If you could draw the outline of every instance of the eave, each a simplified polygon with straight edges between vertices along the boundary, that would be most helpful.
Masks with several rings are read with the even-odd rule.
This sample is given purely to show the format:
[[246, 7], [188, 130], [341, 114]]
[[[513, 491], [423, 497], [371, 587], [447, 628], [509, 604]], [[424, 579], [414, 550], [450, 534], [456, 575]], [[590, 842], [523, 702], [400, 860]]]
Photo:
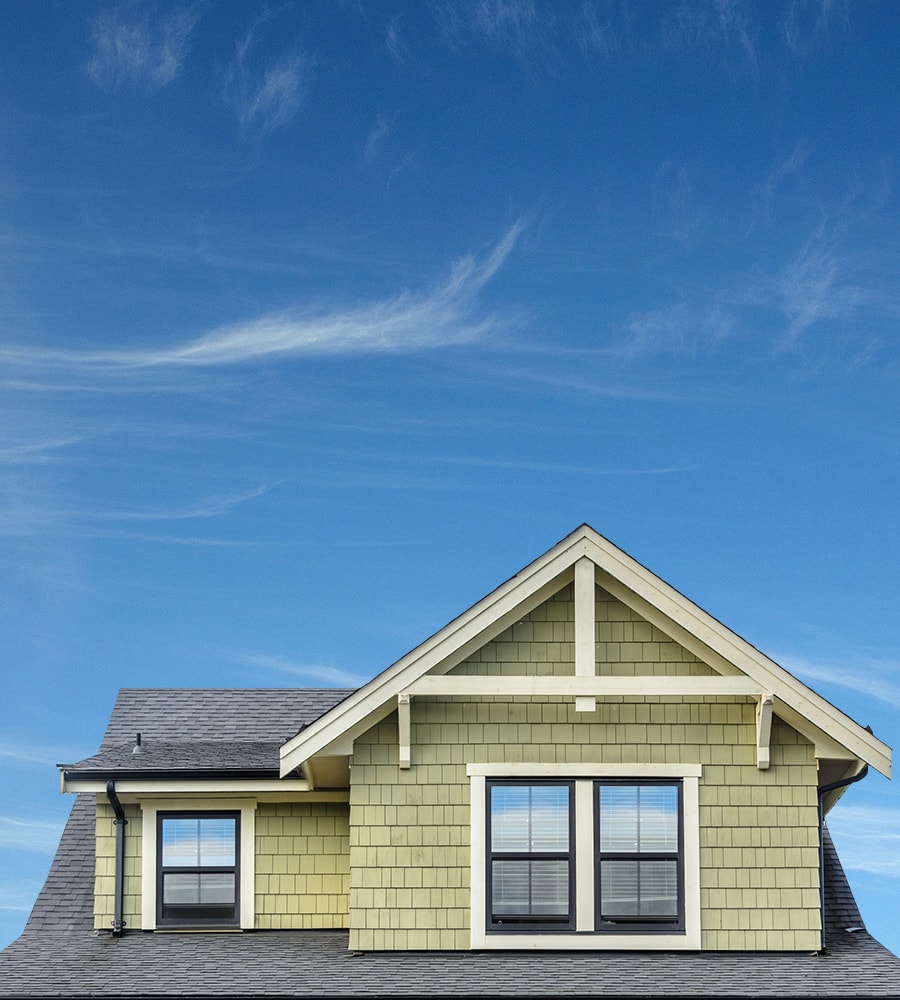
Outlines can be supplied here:
[[[319, 755], [350, 754], [353, 740], [397, 708], [398, 698], [406, 696], [420, 678], [444, 674], [576, 578], [575, 563], [586, 558], [593, 564], [593, 581], [649, 621], [725, 677], [745, 676], [756, 690], [770, 694], [775, 713], [813, 742], [820, 759], [859, 759], [890, 778], [892, 753], [889, 747], [751, 645], [588, 526], [583, 525], [566, 538], [283, 745], [281, 749], [281, 773], [285, 775]], [[572, 676], [571, 694], [576, 697], [590, 686]]]

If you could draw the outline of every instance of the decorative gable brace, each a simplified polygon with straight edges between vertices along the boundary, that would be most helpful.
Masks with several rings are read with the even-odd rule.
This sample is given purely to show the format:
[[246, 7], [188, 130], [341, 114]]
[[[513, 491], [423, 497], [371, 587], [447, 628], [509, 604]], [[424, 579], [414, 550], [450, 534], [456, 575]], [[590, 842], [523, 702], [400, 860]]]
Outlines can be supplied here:
[[[280, 771], [284, 776], [317, 756], [350, 755], [354, 739], [398, 708], [402, 767], [410, 765], [410, 697], [421, 695], [478, 695], [574, 697], [577, 712], [593, 712], [598, 696], [692, 696], [743, 695], [758, 699], [756, 744], [758, 768], [767, 769], [773, 712], [812, 742], [819, 759], [866, 762], [890, 777], [891, 749], [715, 619], [588, 526], [584, 525], [282, 746]], [[565, 677], [496, 677], [448, 675], [452, 668], [569, 583], [575, 585], [575, 674]], [[721, 676], [697, 677], [597, 677], [593, 586], [597, 584], [713, 668]]]

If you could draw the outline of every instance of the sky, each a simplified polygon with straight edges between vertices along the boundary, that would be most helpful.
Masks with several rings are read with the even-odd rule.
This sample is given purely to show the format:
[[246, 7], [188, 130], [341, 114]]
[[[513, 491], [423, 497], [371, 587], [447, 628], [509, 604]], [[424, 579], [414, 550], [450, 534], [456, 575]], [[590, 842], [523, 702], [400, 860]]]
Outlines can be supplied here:
[[[375, 675], [585, 521], [891, 745], [900, 722], [900, 523], [900, 284], [897, 192], [900, 4], [889, 2], [546, 2], [527, 0], [109, 3], [5, 0], [0, 52], [0, 946], [19, 934], [50, 862], [72, 800], [59, 794], [57, 767], [95, 752], [119, 687], [355, 686]], [[900, 953], [900, 787], [873, 773], [846, 793], [829, 821], [869, 929]]]

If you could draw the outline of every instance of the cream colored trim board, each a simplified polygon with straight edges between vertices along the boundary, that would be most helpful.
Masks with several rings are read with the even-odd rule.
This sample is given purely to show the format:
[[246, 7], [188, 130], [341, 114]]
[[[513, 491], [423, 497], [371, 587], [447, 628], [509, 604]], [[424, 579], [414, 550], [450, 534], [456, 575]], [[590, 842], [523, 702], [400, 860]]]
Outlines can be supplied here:
[[[133, 794], [141, 796], [152, 795], [182, 794], [191, 796], [206, 795], [239, 794], [261, 795], [267, 793], [305, 793], [311, 792], [308, 781], [297, 779], [273, 779], [251, 780], [230, 779], [218, 780], [158, 780], [116, 779], [115, 784], [116, 792], [120, 797], [124, 794]], [[106, 780], [87, 780], [63, 781], [61, 790], [65, 793], [106, 793]]]
[[[582, 525], [566, 538], [289, 741], [281, 748], [282, 774], [287, 776], [295, 767], [329, 747], [340, 745], [344, 753], [357, 736], [396, 709], [396, 695], [411, 691], [420, 677], [443, 674], [575, 579], [576, 565], [585, 558], [594, 564], [595, 582], [723, 675], [743, 676], [754, 685], [752, 694], [774, 694], [776, 714], [812, 740], [820, 753], [833, 740], [889, 777], [891, 768], [891, 749], [715, 619], [588, 526]], [[569, 693], [576, 698], [587, 699], [600, 696], [597, 692], [570, 687]], [[577, 707], [584, 709], [588, 703], [585, 699]]]
[[[699, 782], [702, 775], [702, 764], [566, 765], [508, 764], [469, 764], [471, 869], [470, 911], [471, 945], [472, 949], [626, 950], [699, 950], [701, 945]], [[612, 778], [682, 778], [685, 932], [681, 934], [618, 934], [594, 931], [594, 820], [593, 779]], [[490, 777], [575, 779], [575, 799], [576, 933], [506, 934], [486, 931], [486, 780]]]
[[618, 778], [627, 777], [660, 779], [686, 777], [702, 778], [702, 764], [661, 763], [611, 764], [573, 763], [567, 764], [514, 762], [516, 763], [469, 763], [465, 770], [469, 777], [552, 778]]
[[757, 682], [743, 676], [630, 676], [626, 677], [590, 676], [458, 675], [426, 675], [411, 684], [404, 693], [417, 696], [495, 696], [522, 697], [539, 696], [674, 697], [759, 696], [765, 693]]
[[142, 930], [156, 930], [157, 845], [157, 813], [161, 811], [182, 811], [201, 812], [205, 810], [240, 810], [240, 929], [253, 930], [255, 922], [255, 826], [256, 800], [247, 798], [235, 799], [206, 799], [200, 804], [179, 799], [155, 799], [141, 803], [142, 815]]

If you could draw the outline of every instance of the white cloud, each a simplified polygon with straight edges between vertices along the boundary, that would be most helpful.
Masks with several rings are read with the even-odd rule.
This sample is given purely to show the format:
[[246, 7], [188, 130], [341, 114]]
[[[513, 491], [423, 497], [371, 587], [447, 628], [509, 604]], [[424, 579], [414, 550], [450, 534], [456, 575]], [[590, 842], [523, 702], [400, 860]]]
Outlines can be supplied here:
[[855, 657], [850, 663], [831, 664], [786, 654], [775, 658], [787, 670], [801, 679], [828, 683], [873, 697], [895, 708], [900, 709], [900, 682], [890, 678], [900, 678], [900, 662], [888, 662], [865, 657]]
[[28, 821], [8, 816], [0, 816], [0, 848], [41, 853], [53, 853], [57, 847], [64, 824], [57, 822]]
[[786, 348], [793, 347], [810, 327], [823, 320], [848, 318], [853, 313], [863, 297], [862, 288], [852, 280], [852, 268], [847, 260], [840, 255], [833, 240], [827, 238], [824, 228], [820, 225], [807, 242], [774, 279], [772, 284], [788, 323], [782, 346]]
[[391, 131], [391, 124], [386, 114], [380, 113], [377, 117], [376, 123], [369, 135], [365, 144], [364, 157], [365, 162], [368, 163], [374, 159], [378, 148]]
[[194, 340], [154, 350], [115, 350], [75, 353], [70, 351], [8, 347], [0, 350], [0, 357], [11, 365], [31, 366], [97, 375], [105, 371], [123, 373], [146, 369], [228, 366], [272, 357], [404, 352], [475, 342], [501, 326], [498, 315], [476, 313], [477, 296], [509, 256], [525, 224], [517, 221], [484, 259], [467, 256], [455, 263], [447, 280], [431, 291], [420, 295], [405, 291], [383, 301], [341, 310], [284, 312], [267, 315], [214, 330]]
[[22, 766], [56, 767], [58, 763], [68, 763], [83, 757], [85, 753], [69, 748], [41, 744], [37, 744], [7, 738], [0, 738], [0, 760], [5, 762], [5, 767]]
[[237, 661], [259, 669], [284, 673], [303, 678], [312, 685], [318, 686], [357, 687], [364, 683], [368, 678], [335, 668], [319, 664], [301, 664], [282, 657], [259, 653], [238, 653], [233, 656]]
[[862, 871], [877, 875], [900, 878], [900, 809], [868, 806], [846, 806], [839, 802], [827, 817], [827, 825], [838, 843], [842, 865], [847, 869]]
[[296, 116], [306, 95], [311, 66], [310, 60], [297, 50], [267, 60], [259, 54], [262, 47], [259, 38], [264, 26], [274, 16], [266, 12], [255, 21], [241, 41], [237, 43], [235, 57], [226, 75], [226, 98], [235, 109], [242, 129], [264, 135], [286, 125]]
[[154, 89], [168, 84], [177, 76], [186, 54], [189, 36], [200, 17], [197, 7], [176, 8], [163, 18], [154, 7], [134, 7], [125, 5], [101, 12], [95, 18], [92, 26], [95, 51], [87, 66], [88, 75], [99, 86], [113, 86], [125, 80]]
[[730, 312], [716, 305], [700, 308], [684, 302], [669, 306], [632, 314], [625, 325], [625, 338], [613, 349], [613, 353], [625, 358], [632, 358], [661, 353], [695, 353], [700, 346], [722, 341], [731, 335], [735, 321]]

